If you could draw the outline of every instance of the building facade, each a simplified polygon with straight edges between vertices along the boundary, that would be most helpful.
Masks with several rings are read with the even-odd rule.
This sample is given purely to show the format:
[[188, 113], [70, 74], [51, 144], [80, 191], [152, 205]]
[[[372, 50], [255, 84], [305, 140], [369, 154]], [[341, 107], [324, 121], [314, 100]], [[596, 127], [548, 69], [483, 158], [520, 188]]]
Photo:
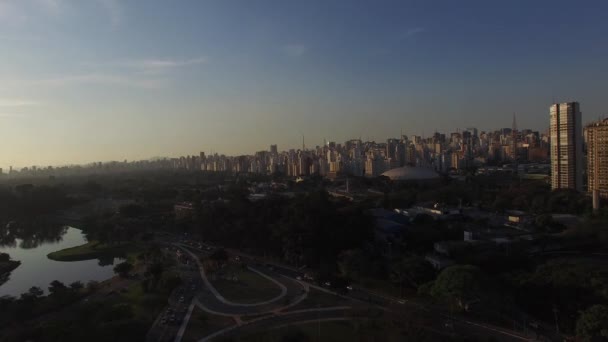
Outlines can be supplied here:
[[608, 198], [608, 118], [600, 121], [587, 125], [585, 129], [587, 137], [587, 160], [588, 190], [594, 197], [598, 196], [602, 198]]
[[579, 191], [583, 191], [582, 176], [582, 131], [580, 106], [578, 102], [563, 103], [553, 104], [550, 108], [550, 135], [551, 145], [550, 149], [551, 167], [551, 179], [552, 189], [573, 189]]

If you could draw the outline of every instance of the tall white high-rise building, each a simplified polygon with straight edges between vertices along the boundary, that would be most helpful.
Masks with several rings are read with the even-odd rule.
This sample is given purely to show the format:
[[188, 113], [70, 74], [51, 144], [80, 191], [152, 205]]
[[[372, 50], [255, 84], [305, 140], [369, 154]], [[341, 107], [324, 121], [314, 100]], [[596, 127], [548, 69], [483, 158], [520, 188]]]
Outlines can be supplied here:
[[551, 105], [550, 110], [550, 132], [551, 146], [550, 150], [551, 166], [551, 179], [552, 189], [574, 189], [578, 191], [582, 191], [583, 180], [582, 175], [583, 162], [582, 141], [582, 130], [580, 106], [578, 102], [570, 102], [566, 103], [559, 103]]

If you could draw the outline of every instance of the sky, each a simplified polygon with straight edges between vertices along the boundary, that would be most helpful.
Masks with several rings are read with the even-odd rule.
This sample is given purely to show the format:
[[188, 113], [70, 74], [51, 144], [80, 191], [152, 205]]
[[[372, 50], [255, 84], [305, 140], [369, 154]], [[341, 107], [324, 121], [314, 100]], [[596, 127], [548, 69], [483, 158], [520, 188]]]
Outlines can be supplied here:
[[355, 138], [379, 140], [404, 135], [429, 135], [436, 131], [447, 133], [468, 127], [487, 130], [510, 127], [515, 112], [519, 127], [545, 131], [548, 127], [548, 107], [552, 102], [580, 101], [584, 123], [608, 113], [604, 102], [608, 72], [608, 1], [600, 0], [563, 1], [559, 0], [364, 1], [354, 0], [179, 0], [0, 0], [0, 166], [58, 165], [113, 160], [131, 160], [214, 152], [232, 155], [249, 154], [277, 143], [280, 150], [301, 146], [303, 134], [308, 146], [321, 145], [324, 139], [339, 142]]

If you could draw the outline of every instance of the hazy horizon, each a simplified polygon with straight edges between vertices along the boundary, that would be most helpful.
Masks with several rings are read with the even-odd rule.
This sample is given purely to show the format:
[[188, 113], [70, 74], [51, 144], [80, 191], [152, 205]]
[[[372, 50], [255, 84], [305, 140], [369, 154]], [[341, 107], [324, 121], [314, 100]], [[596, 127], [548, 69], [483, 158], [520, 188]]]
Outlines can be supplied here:
[[159, 156], [172, 157], [214, 151], [228, 155], [249, 154], [277, 143], [280, 149], [299, 148], [304, 133], [307, 146], [321, 145], [324, 138], [338, 142], [356, 138], [381, 140], [403, 134], [429, 135], [436, 131], [447, 133], [468, 127], [490, 130], [511, 126], [513, 112], [517, 115], [518, 127], [546, 131], [549, 121], [549, 107], [552, 102], [580, 101], [584, 124], [605, 114], [602, 82], [608, 75], [608, 22], [604, 19], [608, 3], [600, 1], [571, 2], [561, 1], [519, 1], [501, 2], [475, 1], [330, 1], [287, 2], [273, 1], [184, 1], [180, 2], [99, 0], [85, 1], [53, 0], [9, 0], [0, 2], [0, 137], [0, 168], [76, 164], [112, 160], [139, 160]]

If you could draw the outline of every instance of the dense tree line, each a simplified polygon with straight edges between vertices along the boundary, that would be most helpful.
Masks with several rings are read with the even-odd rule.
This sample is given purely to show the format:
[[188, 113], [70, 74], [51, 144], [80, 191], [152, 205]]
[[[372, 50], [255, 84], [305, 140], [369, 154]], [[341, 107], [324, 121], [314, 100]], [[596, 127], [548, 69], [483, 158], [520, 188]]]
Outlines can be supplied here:
[[295, 265], [305, 265], [316, 267], [323, 263], [335, 266], [338, 256], [342, 251], [361, 247], [373, 240], [373, 226], [370, 219], [362, 209], [331, 199], [325, 191], [317, 191], [302, 195], [290, 200], [277, 196], [258, 202], [250, 202], [234, 188], [228, 202], [218, 201], [204, 203], [198, 209], [194, 230], [204, 238], [229, 246], [251, 251], [261, 255], [265, 254], [280, 258]]

